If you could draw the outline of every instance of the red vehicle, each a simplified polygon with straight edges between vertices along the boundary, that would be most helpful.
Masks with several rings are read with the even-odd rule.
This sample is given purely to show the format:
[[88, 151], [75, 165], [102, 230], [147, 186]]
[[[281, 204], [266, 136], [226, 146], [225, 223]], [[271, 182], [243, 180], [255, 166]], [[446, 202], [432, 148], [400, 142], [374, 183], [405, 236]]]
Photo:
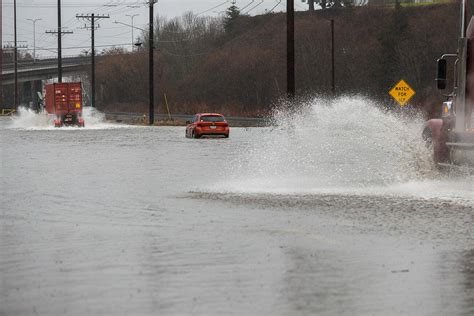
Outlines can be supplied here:
[[222, 136], [228, 139], [229, 135], [229, 126], [224, 116], [220, 114], [214, 113], [199, 113], [194, 116], [192, 121], [187, 121], [186, 131], [185, 135], [189, 138], [200, 138], [203, 136]]
[[82, 86], [80, 82], [75, 82], [71, 83], [56, 83], [45, 85], [45, 108], [48, 114], [56, 115], [54, 122], [55, 127], [70, 126], [75, 126], [84, 127], [84, 121], [82, 117]]

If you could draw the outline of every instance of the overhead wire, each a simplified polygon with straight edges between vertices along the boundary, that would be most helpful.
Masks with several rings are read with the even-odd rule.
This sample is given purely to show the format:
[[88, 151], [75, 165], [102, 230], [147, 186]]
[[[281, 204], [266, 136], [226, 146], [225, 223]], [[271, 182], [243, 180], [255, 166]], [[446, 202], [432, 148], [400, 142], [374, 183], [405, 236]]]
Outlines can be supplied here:
[[245, 14], [247, 14], [259, 6], [264, 3], [264, 0], [260, 0], [262, 1], [260, 2], [256, 5], [251, 8], [244, 13]]
[[[78, 23], [80, 23], [75, 16], [75, 15], [73, 16], [64, 22], [62, 24], [62, 29], [72, 28], [76, 27]], [[42, 33], [44, 34], [40, 37], [40, 41], [45, 40], [47, 39], [45, 39], [48, 34]], [[95, 10], [95, 8], [99, 8], [100, 9], [104, 6], [102, 5], [101, 5], [91, 8], [91, 10]], [[73, 39], [69, 38], [68, 37], [67, 41], [73, 41]], [[106, 4], [107, 4], [113, 1], [108, 1]], [[90, 8], [91, 6], [89, 3], [88, 7]], [[60, 6], [63, 7], [63, 5]]]
[[206, 13], [222, 6], [227, 3], [229, 3], [229, 0], [227, 0], [222, 3], [218, 5], [204, 11], [200, 12], [196, 14], [198, 16], [202, 14]]
[[[128, 46], [131, 44], [129, 43], [120, 43], [118, 44], [112, 44], [96, 45], [95, 47], [106, 47], [123, 46]], [[73, 47], [62, 47], [63, 50], [72, 49], [88, 49], [91, 47], [89, 46], [75, 46]], [[39, 48], [35, 48], [38, 50], [45, 50], [57, 52], [57, 47], [55, 48], [46, 48], [43, 47]]]
[[[139, 5], [143, 7], [145, 1], [138, 1], [132, 2], [125, 0], [113, 1], [115, 0], [110, 0], [102, 4], [96, 3], [91, 8], [91, 4], [75, 3], [64, 4], [61, 6], [72, 8], [79, 8], [88, 7], [89, 9], [87, 14], [92, 14], [89, 12], [93, 12], [96, 14], [102, 14], [106, 12], [110, 15], [119, 14], [131, 9], [127, 6], [134, 6]], [[63, 23], [63, 29], [76, 27], [83, 22], [79, 20], [74, 15]], [[250, 8], [250, 6], [255, 3], [255, 0], [251, 0], [239, 11], [243, 12], [245, 9], [249, 8], [245, 13], [251, 12], [264, 3], [264, 0], [260, 0], [260, 2]], [[197, 16], [204, 14], [220, 7], [230, 2], [230, 0], [226, 0], [221, 3], [203, 11], [194, 14]], [[84, 40], [73, 37], [68, 37], [66, 41], [69, 42], [82, 43], [76, 46], [82, 47], [82, 44], [90, 41], [89, 35], [88, 38]], [[42, 33], [37, 39], [37, 41], [44, 42], [53, 42], [53, 38], [51, 38], [49, 34]], [[128, 31], [122, 33], [107, 35], [107, 37], [116, 38], [122, 35], [128, 34], [132, 31]], [[277, 6], [281, 5], [282, 0], [274, 0], [279, 2], [267, 12], [272, 12]], [[46, 3], [39, 6], [47, 9], [49, 5], [56, 8], [56, 4], [49, 4]], [[182, 39], [168, 42], [179, 42], [191, 40], [192, 39]], [[123, 28], [125, 27], [109, 27], [103, 29], [116, 29]], [[47, 25], [38, 23], [41, 28], [46, 29]], [[21, 27], [21, 30], [26, 33], [31, 31]], [[209, 52], [197, 54], [199, 55], [209, 54]], [[164, 32], [174, 33], [171, 31], [161, 30]], [[28, 39], [32, 38], [28, 36], [23, 36]], [[26, 25], [27, 22], [21, 22]], [[8, 3], [4, 3], [4, 5], [8, 5]], [[82, 32], [78, 32], [79, 34], [83, 34]]]
[[[110, 1], [100, 6], [91, 9], [85, 14], [91, 14], [93, 13], [97, 15], [103, 14], [111, 8], [109, 7], [118, 7], [118, 8], [110, 10], [107, 15], [115, 14], [129, 10], [126, 6], [131, 5], [136, 5], [138, 2], [129, 3], [131, 2], [125, 2], [125, 0], [122, 0], [118, 2]], [[68, 22], [69, 25], [76, 26], [84, 22], [78, 19], [74, 15]], [[87, 39], [83, 40], [78, 40], [68, 39], [68, 40], [76, 43], [80, 43], [80, 46], [89, 42], [90, 42], [90, 37], [91, 36], [87, 35]], [[109, 37], [117, 37], [114, 35], [110, 35]], [[124, 34], [131, 33], [130, 32], [122, 33]], [[97, 25], [101, 25], [98, 22]], [[85, 33], [79, 32], [83, 34]]]
[[[116, 1], [111, 0], [106, 2], [105, 4], [99, 4], [91, 7], [91, 4], [62, 4], [62, 7], [71, 8], [78, 7], [76, 8], [85, 7], [91, 8], [90, 9], [86, 11], [93, 12], [97, 14], [101, 14], [110, 9], [110, 6], [117, 6], [117, 8], [111, 10], [111, 14], [118, 14], [130, 10], [127, 6], [140, 4], [139, 1], [132, 2], [124, 0]], [[62, 29], [71, 29], [82, 23], [82, 22], [76, 19], [75, 15], [62, 23]], [[40, 31], [39, 33], [37, 30], [37, 42], [47, 43], [49, 42], [54, 44], [55, 40], [50, 35]], [[85, 43], [90, 41], [89, 36], [87, 40], [81, 40], [69, 37], [66, 41], [68, 42]], [[40, 4], [38, 8], [54, 8], [58, 6], [54, 2], [49, 4]], [[26, 34], [30, 34], [31, 30], [21, 26], [16, 29]], [[44, 31], [48, 27], [44, 24], [37, 23], [37, 26]], [[17, 4], [17, 6], [26, 7], [38, 7], [35, 5]], [[20, 25], [29, 25], [28, 22], [20, 20]], [[13, 22], [5, 21], [4, 19], [4, 24], [12, 26]], [[22, 36], [21, 37], [31, 41], [31, 36]], [[107, 37], [119, 37], [121, 34], [114, 34]], [[12, 20], [13, 18], [9, 16], [5, 16], [3, 17]], [[7, 6], [10, 6], [10, 3], [3, 3]], [[122, 33], [125, 34], [130, 33], [130, 31]]]
[[[21, 3], [17, 3], [17, 8], [22, 8], [20, 7], [27, 8], [55, 8], [57, 7], [57, 3], [53, 2], [49, 3], [37, 3], [33, 4]], [[66, 8], [87, 7], [91, 7], [91, 3], [64, 3], [60, 6]], [[3, 6], [8, 7], [13, 7], [14, 3], [12, 2], [5, 2], [4, 1]], [[134, 1], [136, 2], [121, 3], [121, 5], [136, 5], [140, 2], [138, 1]], [[111, 4], [114, 2], [112, 1], [107, 1], [109, 2], [105, 5], [111, 6], [116, 4]]]
[[246, 5], [240, 9], [241, 12], [247, 8], [248, 7], [255, 2], [255, 0], [251, 0], [251, 2], [250, 2]]
[[281, 4], [282, 0], [278, 0], [278, 3], [273, 7], [271, 7], [273, 8], [269, 10], [268, 13], [271, 13], [275, 8]]

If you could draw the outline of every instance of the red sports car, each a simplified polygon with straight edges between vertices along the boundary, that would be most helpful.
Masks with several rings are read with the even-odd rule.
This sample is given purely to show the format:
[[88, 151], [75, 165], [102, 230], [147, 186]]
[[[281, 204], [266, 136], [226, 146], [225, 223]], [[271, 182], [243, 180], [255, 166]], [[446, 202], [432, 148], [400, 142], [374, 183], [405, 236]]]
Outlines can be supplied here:
[[192, 121], [187, 121], [186, 131], [185, 136], [191, 138], [199, 138], [203, 136], [222, 136], [228, 139], [229, 135], [229, 126], [224, 116], [220, 114], [214, 113], [199, 113], [194, 116]]

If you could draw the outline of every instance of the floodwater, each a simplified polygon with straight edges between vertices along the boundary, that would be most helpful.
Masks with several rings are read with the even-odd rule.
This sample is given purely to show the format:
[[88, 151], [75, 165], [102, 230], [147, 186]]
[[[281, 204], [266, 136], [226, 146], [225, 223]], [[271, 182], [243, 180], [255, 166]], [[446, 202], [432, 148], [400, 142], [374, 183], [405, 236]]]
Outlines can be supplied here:
[[474, 177], [466, 170], [440, 174], [432, 165], [428, 151], [420, 140], [421, 120], [386, 113], [364, 98], [345, 97], [328, 106], [324, 101], [314, 100], [297, 112], [275, 111], [273, 127], [263, 128], [232, 128], [229, 139], [185, 139], [183, 127], [139, 127], [104, 123], [99, 113], [86, 112], [86, 128], [53, 128], [43, 116], [22, 111], [19, 117], [0, 119], [2, 204], [0, 216], [0, 315], [283, 315], [400, 315], [474, 315]]

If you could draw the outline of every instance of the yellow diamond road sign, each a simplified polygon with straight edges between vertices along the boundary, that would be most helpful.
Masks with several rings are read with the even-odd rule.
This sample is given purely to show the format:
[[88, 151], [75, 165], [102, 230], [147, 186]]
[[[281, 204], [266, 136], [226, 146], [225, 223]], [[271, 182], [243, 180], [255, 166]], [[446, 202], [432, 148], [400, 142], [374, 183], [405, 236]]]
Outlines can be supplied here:
[[415, 91], [409, 86], [407, 82], [402, 79], [389, 91], [389, 93], [402, 107], [415, 95]]

